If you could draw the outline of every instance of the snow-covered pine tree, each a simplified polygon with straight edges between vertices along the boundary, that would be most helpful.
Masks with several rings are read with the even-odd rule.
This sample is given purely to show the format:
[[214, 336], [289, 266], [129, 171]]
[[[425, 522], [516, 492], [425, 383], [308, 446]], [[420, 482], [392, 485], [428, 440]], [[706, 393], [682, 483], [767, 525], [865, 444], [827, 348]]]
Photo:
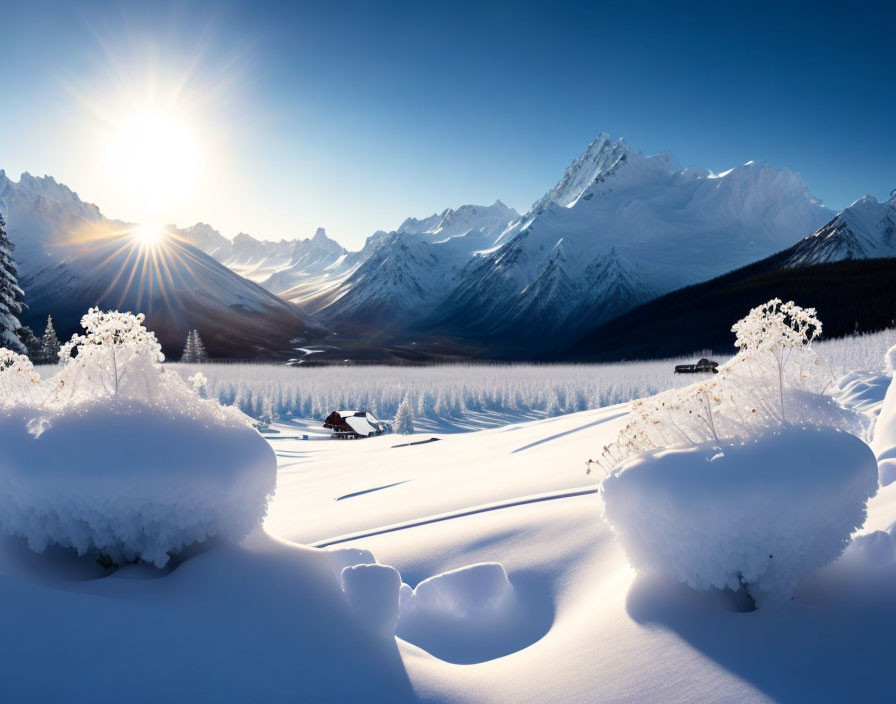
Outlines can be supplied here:
[[41, 341], [37, 338], [32, 329], [28, 326], [21, 326], [16, 332], [18, 339], [25, 347], [27, 351], [26, 353], [29, 359], [33, 362], [39, 359], [41, 347]]
[[413, 412], [409, 398], [406, 394], [397, 411], [394, 422], [394, 428], [396, 433], [403, 434], [414, 434], [414, 419]]
[[197, 330], [192, 331], [193, 338], [193, 342], [195, 354], [195, 363], [203, 363], [208, 361], [208, 355], [203, 342]]
[[52, 317], [48, 315], [47, 323], [40, 342], [40, 348], [37, 361], [43, 364], [57, 364], [60, 348], [60, 344], [53, 324]]
[[183, 363], [195, 363], [196, 359], [195, 346], [193, 331], [189, 331], [187, 335], [184, 349], [182, 354], [181, 361]]
[[23, 310], [24, 293], [17, 283], [17, 270], [12, 256], [13, 244], [8, 238], [5, 229], [5, 222], [0, 214], [0, 347], [5, 347], [22, 354], [26, 353], [27, 349], [16, 334], [21, 325], [17, 317]]

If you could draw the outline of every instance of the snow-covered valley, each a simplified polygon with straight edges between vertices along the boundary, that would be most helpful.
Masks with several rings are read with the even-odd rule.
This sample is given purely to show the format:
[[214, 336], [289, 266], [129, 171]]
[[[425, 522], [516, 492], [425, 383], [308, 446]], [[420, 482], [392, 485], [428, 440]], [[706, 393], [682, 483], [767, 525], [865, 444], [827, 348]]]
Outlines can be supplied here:
[[[42, 381], [15, 355], [0, 379], [8, 396], [51, 389], [50, 401], [13, 405], [0, 425], [6, 455], [0, 458], [0, 510], [8, 536], [0, 539], [0, 595], [7, 638], [0, 640], [0, 657], [10, 673], [0, 683], [5, 701], [119, 701], [123, 690], [131, 701], [423, 701], [836, 701], [874, 699], [893, 690], [886, 644], [896, 623], [891, 594], [896, 578], [896, 495], [889, 470], [893, 427], [891, 332], [819, 344], [838, 378], [829, 400], [881, 457], [881, 486], [845, 553], [832, 564], [802, 575], [790, 600], [753, 607], [749, 591], [713, 588], [698, 591], [660, 572], [635, 568], [604, 508], [603, 474], [587, 463], [623, 438], [645, 405], [636, 392], [671, 376], [665, 395], [689, 393], [665, 361], [596, 367], [481, 367], [495, 379], [478, 410], [462, 394], [473, 367], [393, 370], [379, 379], [375, 368], [353, 370], [369, 399], [386, 405], [391, 383], [463, 399], [464, 411], [419, 417], [413, 435], [388, 434], [352, 442], [334, 442], [319, 418], [281, 411], [254, 433], [234, 407], [218, 405], [216, 387], [193, 364], [164, 368], [140, 361], [143, 347], [157, 356], [158, 346], [128, 315], [89, 321], [89, 325], [131, 325], [139, 345], [118, 360], [131, 375], [113, 397], [85, 382], [109, 371], [104, 346], [88, 347], [62, 368], [42, 368]], [[633, 400], [571, 413], [549, 414], [537, 405], [557, 389], [596, 388], [614, 376]], [[257, 366], [254, 377], [241, 367], [208, 365], [207, 375], [233, 368], [257, 387], [242, 392], [258, 399], [288, 372], [325, 388], [335, 380], [322, 369]], [[818, 468], [833, 477], [841, 472], [830, 459], [845, 439], [872, 455], [858, 437], [834, 432], [819, 450]], [[262, 524], [246, 535], [268, 481], [268, 463], [276, 457], [276, 486]], [[64, 483], [61, 495], [39, 482], [47, 471]], [[91, 440], [112, 427], [119, 443], [111, 447]], [[161, 554], [158, 546], [186, 544], [204, 534], [215, 537]], [[501, 409], [486, 407], [507, 394], [516, 400]], [[297, 399], [289, 389], [277, 397], [279, 405]], [[140, 405], [145, 385], [157, 402]], [[823, 419], [822, 407], [806, 406], [812, 418]], [[79, 390], [74, 400], [57, 393], [65, 387]], [[74, 466], [59, 464], [57, 453], [70, 454]], [[791, 500], [797, 527], [802, 500]], [[803, 428], [798, 444], [820, 431]]]
[[[596, 480], [585, 475], [584, 460], [613, 438], [626, 414], [625, 405], [487, 430], [440, 437], [438, 442], [399, 448], [396, 435], [353, 443], [330, 442], [312, 422], [276, 424], [266, 436], [278, 455], [278, 487], [263, 529], [238, 545], [219, 544], [163, 573], [148, 566], [128, 566], [101, 580], [102, 571], [57, 550], [39, 557], [9, 538], [2, 552], [3, 660], [10, 674], [0, 687], [7, 701], [44, 701], [58, 697], [116, 702], [125, 689], [131, 702], [173, 697], [198, 701], [334, 701], [354, 698], [369, 701], [768, 701], [874, 699], [892, 690], [886, 645], [896, 621], [890, 595], [896, 575], [894, 560], [852, 553], [801, 585], [795, 599], [779, 609], [746, 613], [729, 594], [695, 592], [666, 578], [634, 573], [603, 520]], [[382, 564], [394, 566], [408, 585], [469, 565], [497, 561], [506, 570], [515, 603], [474, 617], [450, 618], [436, 609], [399, 618], [398, 640], [369, 628], [344, 598], [338, 577], [343, 565], [370, 560], [367, 550]], [[489, 583], [471, 572], [447, 594], [475, 601], [489, 596]], [[884, 490], [871, 509], [869, 524], [893, 521], [895, 501]], [[864, 400], [879, 407], [880, 394]]]

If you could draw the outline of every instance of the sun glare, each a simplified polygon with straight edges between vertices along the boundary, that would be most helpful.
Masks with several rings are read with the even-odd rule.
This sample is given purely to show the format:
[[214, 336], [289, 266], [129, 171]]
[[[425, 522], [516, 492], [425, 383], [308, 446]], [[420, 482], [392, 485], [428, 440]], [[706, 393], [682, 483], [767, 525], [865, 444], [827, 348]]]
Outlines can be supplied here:
[[133, 113], [120, 124], [111, 141], [109, 152], [111, 170], [121, 185], [131, 192], [132, 196], [142, 202], [148, 212], [163, 213], [175, 203], [189, 196], [196, 180], [198, 155], [196, 140], [186, 121], [174, 113], [156, 109], [147, 108]]
[[143, 246], [155, 246], [163, 239], [164, 233], [162, 228], [154, 225], [144, 224], [137, 226], [134, 230], [134, 238]]

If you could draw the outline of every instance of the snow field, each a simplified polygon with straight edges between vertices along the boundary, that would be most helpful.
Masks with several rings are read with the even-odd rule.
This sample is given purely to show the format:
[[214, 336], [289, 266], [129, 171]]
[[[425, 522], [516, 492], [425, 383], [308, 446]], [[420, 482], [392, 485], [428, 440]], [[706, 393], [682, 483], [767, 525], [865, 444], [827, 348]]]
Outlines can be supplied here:
[[[355, 443], [303, 440], [300, 423], [276, 425], [270, 438], [280, 461], [278, 488], [265, 527], [269, 535], [305, 542], [456, 511], [458, 517], [356, 539], [326, 550], [307, 549], [257, 531], [239, 544], [213, 541], [209, 549], [166, 572], [145, 565], [124, 568], [103, 579], [84, 579], [82, 559], [67, 572], [55, 548], [40, 556], [0, 541], [0, 601], [16, 606], [6, 611], [0, 658], [17, 675], [0, 681], [0, 697], [8, 701], [88, 699], [116, 703], [125, 689], [136, 703], [187, 696], [194, 701], [449, 701], [559, 703], [618, 701], [870, 701], [892, 692], [889, 643], [896, 621], [891, 598], [895, 566], [867, 566], [842, 559], [801, 584], [785, 608], [738, 614], [726, 594], [696, 591], [672, 579], [635, 573], [601, 516], [601, 498], [595, 494], [565, 496], [563, 491], [586, 483], [583, 458], [617, 434], [625, 406], [447, 436], [437, 443], [394, 449], [396, 436]], [[513, 599], [473, 619], [427, 613], [426, 627], [414, 632], [402, 613], [395, 640], [365, 622], [341, 587], [344, 567], [375, 563], [375, 557], [398, 570], [408, 586], [473, 565], [499, 562], [513, 588]], [[524, 504], [514, 499], [542, 492], [559, 498]], [[492, 509], [470, 514], [462, 510], [496, 501]], [[871, 505], [874, 526], [886, 520]], [[166, 676], [146, 677], [148, 665]]]

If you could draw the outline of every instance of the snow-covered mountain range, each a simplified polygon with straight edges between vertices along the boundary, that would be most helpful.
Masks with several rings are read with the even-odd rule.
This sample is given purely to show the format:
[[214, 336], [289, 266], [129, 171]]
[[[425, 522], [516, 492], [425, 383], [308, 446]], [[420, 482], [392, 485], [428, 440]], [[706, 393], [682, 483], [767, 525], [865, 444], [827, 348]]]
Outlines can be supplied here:
[[387, 329], [457, 335], [473, 341], [488, 339], [499, 344], [518, 334], [570, 339], [585, 329], [667, 291], [710, 278], [782, 250], [831, 219], [833, 213], [811, 196], [800, 178], [789, 170], [754, 161], [718, 174], [699, 167], [682, 168], [668, 152], [649, 157], [620, 140], [601, 133], [568, 168], [560, 181], [535, 203], [524, 217], [499, 201], [490, 206], [466, 205], [421, 219], [408, 218], [395, 231], [374, 233], [359, 252], [346, 252], [319, 230], [312, 239], [262, 243], [242, 234], [232, 241], [182, 230], [185, 237], [232, 268], [332, 325], [364, 323]]
[[788, 266], [802, 266], [851, 259], [864, 259], [896, 257], [896, 191], [888, 201], [880, 202], [872, 196], [866, 195], [838, 214], [829, 222], [799, 242], [787, 260]]
[[569, 167], [561, 180], [516, 224], [502, 234], [495, 248], [478, 256], [432, 316], [437, 325], [473, 337], [491, 336], [499, 339], [548, 336], [552, 340], [569, 339], [585, 329], [667, 291], [707, 279], [783, 249], [830, 218], [832, 213], [810, 195], [800, 178], [788, 170], [751, 162], [718, 174], [699, 167], [682, 168], [668, 152], [650, 157], [603, 133]]
[[238, 274], [260, 284], [275, 294], [280, 294], [310, 277], [319, 276], [331, 268], [341, 272], [340, 260], [348, 253], [343, 247], [328, 237], [324, 229], [319, 227], [312, 238], [274, 241], [259, 240], [245, 233], [240, 233], [232, 241], [205, 223], [198, 223], [191, 227], [177, 230], [181, 238], [201, 249]]
[[289, 339], [306, 333], [307, 321], [297, 308], [247, 280], [173, 233], [157, 244], [143, 242], [130, 224], [106, 219], [95, 205], [82, 202], [75, 193], [50, 177], [36, 178], [26, 173], [15, 183], [0, 170], [0, 207], [5, 217], [28, 307], [22, 321], [40, 330], [51, 313], [63, 335], [75, 330], [81, 315], [93, 305], [144, 312], [148, 323], [168, 352], [179, 352], [188, 330], [198, 329], [211, 353], [217, 356], [247, 356], [271, 354], [290, 351]]
[[312, 238], [265, 242], [240, 233], [232, 242], [202, 223], [179, 231], [183, 237], [241, 275], [259, 283], [270, 291], [333, 323], [360, 320], [391, 326], [429, 314], [455, 284], [460, 273], [478, 252], [491, 248], [502, 233], [520, 219], [518, 212], [498, 201], [490, 206], [468, 205], [442, 211], [422, 219], [408, 218], [394, 231], [378, 231], [369, 237], [361, 251], [349, 252], [328, 237], [321, 227]]
[[[186, 270], [178, 272], [184, 294], [200, 300], [208, 290], [208, 305], [226, 310], [273, 311], [295, 320], [301, 312], [333, 330], [385, 332], [397, 339], [450, 338], [475, 349], [516, 355], [564, 346], [594, 327], [668, 291], [710, 279], [797, 244], [790, 264], [801, 265], [849, 257], [894, 256], [894, 199], [882, 204], [867, 196], [837, 216], [810, 195], [800, 177], [786, 169], [752, 161], [718, 174], [701, 167], [682, 167], [667, 151], [652, 157], [602, 133], [572, 162], [560, 180], [523, 215], [498, 200], [491, 205], [465, 205], [421, 218], [407, 218], [396, 230], [374, 232], [359, 251], [348, 251], [319, 228], [312, 237], [268, 242], [243, 233], [230, 240], [205, 223], [171, 231], [176, 246], [202, 275], [197, 283]], [[87, 295], [86, 282], [106, 281], [89, 273], [92, 267], [121, 268], [132, 259], [80, 241], [76, 248], [64, 238], [93, 227], [120, 232], [127, 226], [106, 220], [95, 206], [81, 202], [73, 192], [49, 178], [37, 179], [25, 174], [17, 185], [0, 173], [0, 201], [7, 210], [24, 282], [32, 286], [32, 311], [44, 312], [41, 297], [55, 305], [97, 296], [120, 277]], [[147, 278], [143, 291], [161, 289]]]
[[390, 326], [417, 321], [429, 314], [457, 284], [470, 262], [493, 246], [502, 233], [519, 220], [519, 213], [497, 200], [492, 206], [467, 205], [422, 219], [410, 218], [404, 221], [396, 231], [388, 233], [380, 231], [370, 237], [342, 282], [330, 289], [301, 297], [286, 295], [333, 322], [367, 320]]

